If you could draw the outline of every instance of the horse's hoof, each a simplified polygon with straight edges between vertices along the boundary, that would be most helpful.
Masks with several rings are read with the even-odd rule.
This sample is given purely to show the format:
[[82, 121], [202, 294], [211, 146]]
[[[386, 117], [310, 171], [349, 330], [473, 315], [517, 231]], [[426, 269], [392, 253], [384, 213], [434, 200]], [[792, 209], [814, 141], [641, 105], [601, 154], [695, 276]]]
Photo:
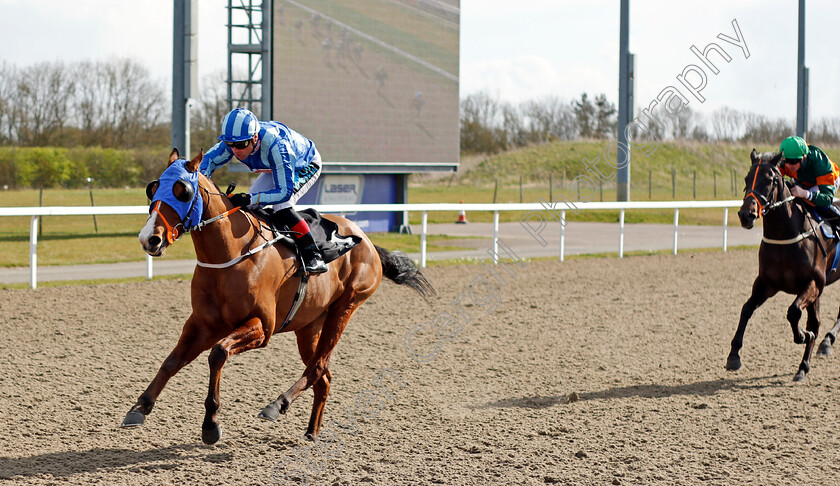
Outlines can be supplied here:
[[800, 382], [805, 380], [806, 376], [806, 372], [803, 370], [799, 370], [796, 374], [793, 379], [794, 382]]
[[258, 414], [258, 418], [271, 421], [272, 422], [276, 422], [280, 412], [275, 402], [273, 402], [268, 405]]
[[289, 407], [290, 407], [291, 403], [285, 396], [282, 396], [279, 401], [280, 401], [280, 407], [279, 411], [281, 414], [285, 414]]
[[222, 431], [219, 425], [215, 425], [213, 428], [208, 430], [202, 429], [202, 441], [206, 444], [210, 445], [214, 444], [219, 441], [222, 435]]
[[725, 368], [729, 371], [735, 371], [740, 369], [742, 365], [739, 357], [729, 357], [727, 360]]
[[122, 428], [134, 427], [139, 426], [143, 424], [146, 417], [144, 414], [138, 411], [129, 411], [125, 417], [121, 425]]
[[820, 356], [829, 356], [833, 354], [833, 350], [832, 345], [827, 343], [823, 341], [818, 348], [817, 352], [816, 354]]
[[306, 440], [314, 442], [315, 441], [315, 437], [313, 433], [309, 432], [307, 432], [304, 436]]

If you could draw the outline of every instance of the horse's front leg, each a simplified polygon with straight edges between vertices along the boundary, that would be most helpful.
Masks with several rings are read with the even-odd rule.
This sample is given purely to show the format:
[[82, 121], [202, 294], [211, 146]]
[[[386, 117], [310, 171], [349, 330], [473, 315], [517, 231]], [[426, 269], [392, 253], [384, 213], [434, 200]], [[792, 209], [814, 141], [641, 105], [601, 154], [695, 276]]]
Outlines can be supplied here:
[[832, 347], [837, 338], [838, 330], [840, 330], [840, 313], [838, 313], [838, 316], [832, 328], [826, 335], [820, 345], [817, 351], [817, 356], [828, 356], [832, 354]]
[[731, 349], [726, 364], [726, 369], [732, 371], [740, 369], [742, 365], [740, 359], [739, 352], [743, 345], [743, 338], [747, 324], [756, 309], [777, 292], [777, 290], [772, 288], [760, 275], [754, 282], [751, 296], [742, 307], [738, 328], [731, 342]]
[[210, 377], [208, 395], [205, 401], [206, 412], [202, 427], [202, 441], [207, 444], [214, 444], [221, 438], [221, 430], [216, 419], [217, 412], [220, 407], [220, 381], [222, 368], [229, 357], [254, 348], [260, 347], [266, 344], [265, 333], [260, 319], [254, 317], [235, 329], [232, 333], [213, 346], [208, 358], [210, 369]]
[[174, 349], [164, 361], [153, 380], [124, 418], [121, 427], [130, 427], [142, 425], [146, 417], [152, 410], [156, 400], [170, 378], [204, 351], [208, 349], [223, 336], [199, 324], [195, 316], [190, 316], [184, 326], [178, 342]]
[[819, 312], [819, 295], [816, 300], [807, 306], [808, 319], [807, 320], [807, 329], [805, 332], [805, 349], [803, 358], [797, 373], [794, 377], [793, 381], [803, 381], [810, 369], [810, 359], [814, 348], [820, 325]]

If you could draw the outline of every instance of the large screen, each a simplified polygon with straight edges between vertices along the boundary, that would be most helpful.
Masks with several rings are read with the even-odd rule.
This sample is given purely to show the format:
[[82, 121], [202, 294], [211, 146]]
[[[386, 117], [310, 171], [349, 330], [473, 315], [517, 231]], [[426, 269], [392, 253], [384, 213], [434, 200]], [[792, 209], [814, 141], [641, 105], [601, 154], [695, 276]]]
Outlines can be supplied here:
[[408, 162], [459, 163], [459, 0], [275, 0], [273, 31], [273, 117], [314, 141], [325, 162]]

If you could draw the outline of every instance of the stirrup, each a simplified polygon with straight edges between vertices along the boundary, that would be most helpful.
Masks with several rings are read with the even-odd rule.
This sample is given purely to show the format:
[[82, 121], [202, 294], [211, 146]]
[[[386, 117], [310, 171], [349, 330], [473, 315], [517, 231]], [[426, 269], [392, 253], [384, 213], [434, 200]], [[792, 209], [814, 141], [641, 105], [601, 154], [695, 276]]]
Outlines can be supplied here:
[[322, 256], [316, 245], [312, 245], [301, 249], [301, 267], [303, 272], [311, 274], [318, 274], [327, 272], [329, 268], [324, 261]]

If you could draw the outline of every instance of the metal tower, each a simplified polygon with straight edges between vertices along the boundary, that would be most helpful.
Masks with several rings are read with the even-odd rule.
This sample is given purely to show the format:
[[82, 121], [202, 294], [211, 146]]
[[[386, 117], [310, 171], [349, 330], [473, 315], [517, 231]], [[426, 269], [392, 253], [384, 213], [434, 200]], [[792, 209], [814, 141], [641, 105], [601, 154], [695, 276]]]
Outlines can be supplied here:
[[229, 108], [242, 107], [249, 109], [261, 120], [270, 120], [272, 116], [272, 34], [273, 4], [272, 0], [228, 0], [228, 53], [227, 80]]

